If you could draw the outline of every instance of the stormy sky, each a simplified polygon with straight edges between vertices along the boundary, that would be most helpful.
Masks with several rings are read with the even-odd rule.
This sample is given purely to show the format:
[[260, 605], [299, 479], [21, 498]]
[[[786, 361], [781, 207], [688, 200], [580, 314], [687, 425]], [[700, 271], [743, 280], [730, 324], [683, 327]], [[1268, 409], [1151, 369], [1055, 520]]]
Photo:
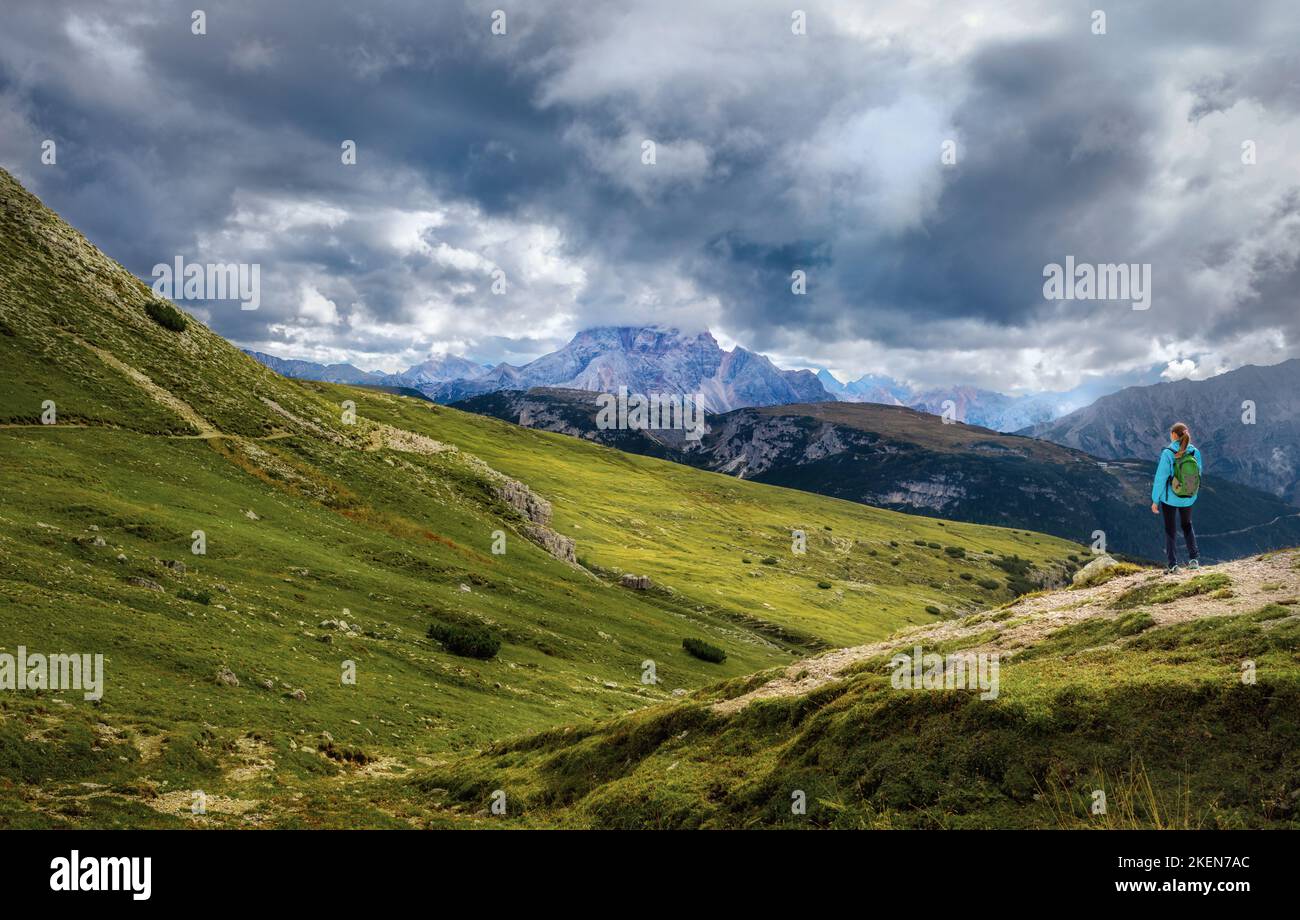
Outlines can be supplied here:
[[[1202, 377], [1247, 363], [1272, 363], [1300, 354], [1300, 20], [1292, 2], [1002, 0], [862, 2], [695, 0], [325, 2], [294, 0], [206, 3], [206, 34], [194, 35], [192, 11], [205, 1], [17, 2], [6, 3], [0, 33], [0, 163], [110, 255], [146, 280], [157, 262], [241, 262], [261, 265], [262, 307], [243, 312], [235, 302], [181, 303], [233, 342], [284, 356], [397, 370], [439, 351], [518, 363], [558, 347], [589, 325], [661, 323], [762, 351], [784, 366], [828, 366], [844, 379], [881, 372], [921, 385], [969, 383], [1005, 391], [1052, 390], [1143, 372]], [[1044, 299], [1044, 265], [1075, 262], [1151, 264], [1151, 309], [1121, 301]], [[807, 272], [807, 293], [791, 292], [792, 271]], [[342, 163], [343, 141], [356, 141], [356, 165]], [[55, 141], [56, 163], [42, 163], [44, 140]], [[496, 10], [504, 11], [504, 35], [492, 32]]]

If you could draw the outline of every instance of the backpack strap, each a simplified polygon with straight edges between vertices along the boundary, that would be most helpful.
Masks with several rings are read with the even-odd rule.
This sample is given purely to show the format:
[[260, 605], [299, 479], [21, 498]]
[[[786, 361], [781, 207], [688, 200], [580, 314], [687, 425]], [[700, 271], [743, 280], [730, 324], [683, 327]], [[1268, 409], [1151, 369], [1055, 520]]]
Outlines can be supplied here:
[[1176, 474], [1177, 455], [1170, 447], [1166, 446], [1161, 453], [1168, 452], [1171, 456], [1171, 463], [1170, 472], [1166, 480], [1163, 494], [1165, 498], [1169, 497], [1173, 480]]

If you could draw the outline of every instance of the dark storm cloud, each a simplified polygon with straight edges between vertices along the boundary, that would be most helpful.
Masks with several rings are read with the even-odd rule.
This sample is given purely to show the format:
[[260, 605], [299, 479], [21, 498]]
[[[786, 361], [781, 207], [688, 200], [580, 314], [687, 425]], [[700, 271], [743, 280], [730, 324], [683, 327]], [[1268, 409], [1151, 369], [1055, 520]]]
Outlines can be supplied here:
[[[0, 160], [99, 245], [141, 276], [172, 257], [261, 264], [263, 308], [204, 303], [205, 319], [232, 340], [298, 356], [397, 367], [443, 347], [488, 360], [518, 360], [554, 347], [581, 326], [613, 321], [711, 325], [746, 345], [854, 371], [886, 371], [933, 383], [962, 378], [990, 386], [1071, 385], [1051, 373], [1120, 371], [1178, 358], [1230, 363], [1292, 354], [1300, 323], [1294, 311], [1296, 144], [1300, 137], [1295, 24], [1285, 4], [1135, 3], [1110, 12], [1105, 35], [1092, 34], [1091, 7], [1026, 1], [964, 4], [962, 18], [933, 0], [874, 4], [808, 3], [808, 35], [791, 34], [789, 5], [694, 2], [584, 4], [533, 2], [507, 11], [508, 35], [489, 33], [494, 3], [241, 3], [211, 8], [205, 37], [190, 34], [191, 4], [138, 2], [110, 6], [52, 2], [8, 10], [0, 45]], [[1159, 283], [1152, 310], [1042, 299], [1042, 268], [1071, 254], [1080, 262], [1150, 262]], [[39, 165], [39, 141], [58, 139], [59, 167]], [[1257, 139], [1260, 162], [1244, 168], [1239, 147]], [[790, 293], [792, 270], [808, 272], [808, 296]], [[357, 141], [357, 166], [339, 163], [342, 140]], [[494, 268], [511, 280], [505, 294], [489, 290]], [[957, 164], [939, 161], [944, 141], [956, 141]], [[654, 166], [641, 162], [644, 141], [658, 145]], [[1186, 328], [1170, 327], [1172, 304]]]

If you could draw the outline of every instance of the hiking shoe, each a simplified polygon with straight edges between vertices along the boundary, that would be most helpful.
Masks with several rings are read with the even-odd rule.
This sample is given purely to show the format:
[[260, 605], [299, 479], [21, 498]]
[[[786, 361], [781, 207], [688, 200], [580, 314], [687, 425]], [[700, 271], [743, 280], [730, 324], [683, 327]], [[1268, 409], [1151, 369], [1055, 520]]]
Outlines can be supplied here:
[[1182, 569], [1182, 566], [1175, 564], [1170, 566], [1166, 570], [1166, 574], [1174, 574], [1178, 572]]
[[1191, 559], [1187, 565], [1187, 568], [1192, 569], [1200, 569], [1199, 561], [1196, 559]]

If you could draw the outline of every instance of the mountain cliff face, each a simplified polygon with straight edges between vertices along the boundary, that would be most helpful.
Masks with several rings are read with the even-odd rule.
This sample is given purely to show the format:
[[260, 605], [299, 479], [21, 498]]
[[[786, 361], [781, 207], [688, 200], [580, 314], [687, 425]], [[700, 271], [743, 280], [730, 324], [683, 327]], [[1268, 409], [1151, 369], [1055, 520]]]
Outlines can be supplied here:
[[[1191, 428], [1193, 440], [1204, 452], [1207, 477], [1228, 479], [1270, 492], [1293, 505], [1300, 505], [1300, 358], [1269, 366], [1249, 366], [1202, 381], [1187, 380], [1125, 389], [1059, 419], [1025, 429], [1022, 433], [1049, 440], [1104, 458], [1154, 458], [1166, 442], [1169, 425], [1182, 420]], [[1254, 422], [1248, 423], [1248, 403], [1254, 403]]]
[[[1163, 557], [1163, 534], [1148, 506], [1153, 461], [1107, 461], [1045, 441], [959, 424], [945, 424], [940, 418], [903, 407], [842, 403], [747, 408], [708, 417], [709, 432], [698, 442], [689, 442], [677, 431], [598, 431], [595, 398], [562, 390], [498, 393], [458, 403], [457, 408], [598, 442], [630, 452], [665, 458], [726, 474], [904, 512], [1041, 531], [1091, 544], [1094, 531], [1105, 531], [1109, 549], [1151, 559]], [[1227, 559], [1300, 542], [1300, 514], [1274, 496], [1218, 477], [1209, 477], [1196, 510], [1203, 559]]]
[[251, 351], [246, 352], [284, 376], [311, 380], [414, 388], [435, 402], [448, 403], [502, 390], [541, 387], [612, 393], [625, 386], [629, 393], [704, 396], [704, 406], [715, 413], [742, 407], [833, 399], [812, 372], [781, 370], [763, 355], [738, 347], [725, 352], [708, 331], [689, 336], [675, 329], [648, 327], [601, 327], [580, 331], [565, 347], [519, 367], [503, 363], [490, 368], [453, 355], [435, 357], [398, 374], [367, 373], [349, 365], [322, 365], [307, 361], [290, 361]]
[[602, 327], [579, 332], [564, 348], [517, 368], [504, 364], [476, 379], [448, 381], [426, 391], [435, 401], [450, 402], [506, 388], [553, 387], [612, 393], [625, 386], [629, 393], [690, 395], [703, 394], [706, 409], [717, 412], [743, 407], [832, 399], [810, 371], [786, 371], [775, 366], [768, 358], [740, 347], [725, 352], [707, 330], [693, 336], [663, 327]]

